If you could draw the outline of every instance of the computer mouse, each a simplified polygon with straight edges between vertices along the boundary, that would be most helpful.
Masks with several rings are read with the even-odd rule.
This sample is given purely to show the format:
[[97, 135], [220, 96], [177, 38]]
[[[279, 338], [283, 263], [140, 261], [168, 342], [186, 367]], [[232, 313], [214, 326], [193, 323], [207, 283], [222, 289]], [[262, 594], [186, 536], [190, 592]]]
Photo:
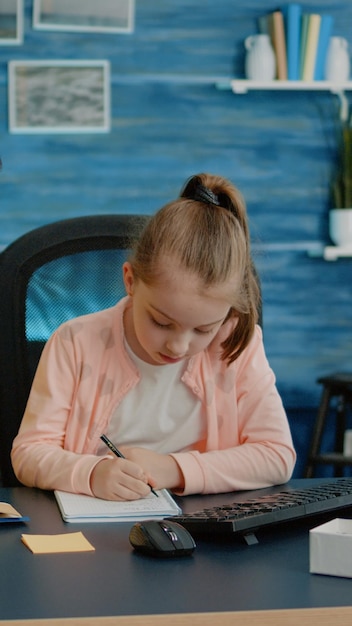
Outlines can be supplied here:
[[130, 543], [137, 552], [150, 556], [157, 557], [172, 557], [187, 556], [192, 554], [196, 547], [195, 541], [189, 532], [179, 523], [168, 520], [147, 520], [136, 522], [131, 529], [129, 536]]

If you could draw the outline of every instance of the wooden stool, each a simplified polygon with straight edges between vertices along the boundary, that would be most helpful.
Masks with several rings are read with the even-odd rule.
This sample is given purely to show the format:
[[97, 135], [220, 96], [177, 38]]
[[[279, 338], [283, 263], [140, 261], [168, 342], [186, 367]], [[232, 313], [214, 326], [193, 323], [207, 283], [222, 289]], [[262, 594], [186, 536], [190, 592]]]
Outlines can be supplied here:
[[[323, 385], [323, 389], [319, 407], [315, 423], [304, 476], [308, 478], [314, 477], [314, 469], [317, 464], [332, 465], [334, 468], [334, 476], [343, 476], [343, 468], [348, 465], [352, 466], [352, 456], [347, 456], [343, 454], [344, 436], [347, 424], [347, 405], [352, 403], [352, 373], [336, 373], [331, 375], [319, 378], [317, 382]], [[331, 407], [331, 402], [333, 398], [337, 398], [335, 413], [335, 448], [333, 452], [321, 453], [320, 449], [323, 435]]]

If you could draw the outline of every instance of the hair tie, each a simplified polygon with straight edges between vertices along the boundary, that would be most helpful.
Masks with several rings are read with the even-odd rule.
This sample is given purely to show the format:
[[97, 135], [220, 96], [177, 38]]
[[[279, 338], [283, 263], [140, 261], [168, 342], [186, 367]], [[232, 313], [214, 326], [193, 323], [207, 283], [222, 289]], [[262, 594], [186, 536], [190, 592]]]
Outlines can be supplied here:
[[199, 183], [195, 188], [193, 194], [193, 199], [208, 204], [212, 204], [220, 207], [219, 197], [208, 188]]
[[237, 218], [237, 212], [230, 198], [226, 193], [220, 192], [219, 194], [215, 194], [212, 190], [202, 184], [198, 176], [194, 176], [188, 180], [181, 192], [180, 196], [191, 200], [195, 200], [210, 205], [218, 206], [230, 211]]

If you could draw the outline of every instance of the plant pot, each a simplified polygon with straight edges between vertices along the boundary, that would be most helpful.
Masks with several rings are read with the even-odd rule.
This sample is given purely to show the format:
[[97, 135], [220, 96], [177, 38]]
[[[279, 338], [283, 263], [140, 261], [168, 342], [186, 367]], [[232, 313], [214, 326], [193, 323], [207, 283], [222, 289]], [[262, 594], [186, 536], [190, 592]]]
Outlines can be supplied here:
[[329, 230], [330, 236], [334, 244], [338, 246], [347, 246], [352, 248], [352, 208], [346, 208], [340, 209], [334, 208], [329, 211]]

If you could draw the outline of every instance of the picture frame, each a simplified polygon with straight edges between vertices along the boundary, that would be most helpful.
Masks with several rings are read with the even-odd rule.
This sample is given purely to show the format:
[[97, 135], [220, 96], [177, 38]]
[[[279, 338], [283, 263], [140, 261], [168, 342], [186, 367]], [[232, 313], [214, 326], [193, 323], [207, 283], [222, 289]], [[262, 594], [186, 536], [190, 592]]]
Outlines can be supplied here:
[[135, 5], [135, 0], [34, 0], [33, 7], [33, 28], [45, 30], [56, 30], [90, 32], [115, 33], [131, 33], [134, 29]]
[[23, 25], [24, 19], [23, 14], [24, 10], [23, 5], [23, 0], [1, 0], [0, 5], [0, 45], [19, 45], [23, 43]]
[[93, 133], [108, 132], [110, 128], [110, 62], [105, 60], [81, 60], [71, 61], [65, 60], [21, 61], [9, 61], [8, 67], [9, 131], [13, 133]]

